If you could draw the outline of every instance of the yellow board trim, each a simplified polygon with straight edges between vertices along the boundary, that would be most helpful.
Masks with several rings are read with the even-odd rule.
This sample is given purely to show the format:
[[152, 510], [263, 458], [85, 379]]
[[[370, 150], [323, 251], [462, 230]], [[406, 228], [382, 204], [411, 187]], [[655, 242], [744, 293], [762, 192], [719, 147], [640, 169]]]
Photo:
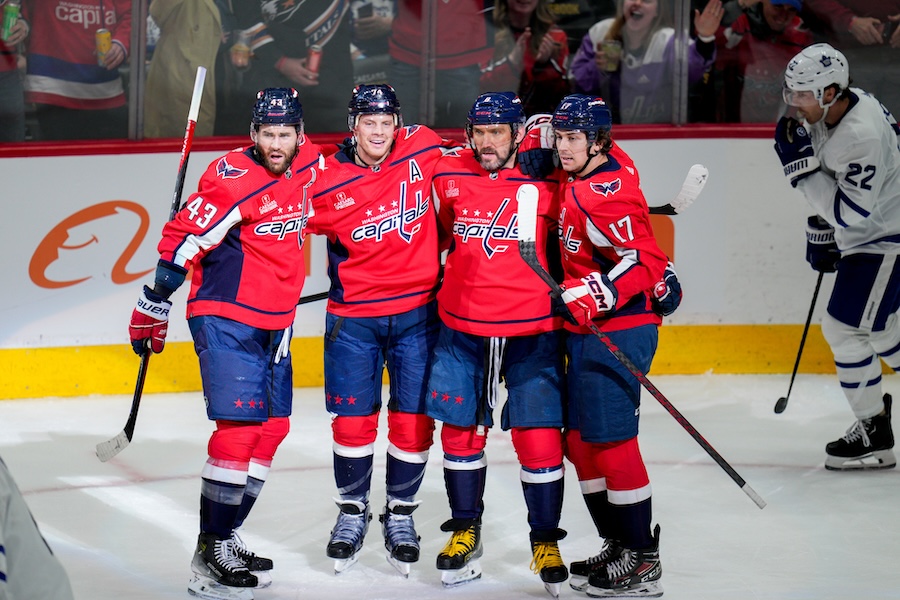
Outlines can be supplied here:
[[[661, 327], [659, 346], [650, 375], [697, 374], [710, 372], [719, 374], [788, 373], [792, 371], [803, 328], [799, 325], [686, 325]], [[96, 346], [0, 350], [0, 399], [81, 396], [95, 394], [133, 394], [139, 360], [128, 345]], [[152, 357], [144, 389], [144, 393], [180, 392], [199, 391], [201, 387], [197, 359], [191, 342], [167, 343], [164, 353]], [[298, 338], [291, 342], [295, 387], [316, 387], [324, 385], [323, 338]], [[810, 328], [799, 369], [800, 373], [835, 373], [833, 358], [817, 324]]]

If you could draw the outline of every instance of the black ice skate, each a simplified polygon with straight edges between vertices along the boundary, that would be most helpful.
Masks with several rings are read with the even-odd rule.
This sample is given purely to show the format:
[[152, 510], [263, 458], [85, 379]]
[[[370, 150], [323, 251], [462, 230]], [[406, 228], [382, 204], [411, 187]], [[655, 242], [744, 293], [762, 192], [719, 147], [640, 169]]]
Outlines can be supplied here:
[[562, 560], [557, 541], [532, 541], [533, 558], [530, 566], [534, 573], [539, 574], [547, 592], [554, 598], [559, 598], [561, 587], [568, 577], [568, 570]]
[[335, 500], [340, 510], [335, 526], [331, 533], [331, 538], [327, 546], [326, 553], [329, 557], [335, 559], [334, 569], [336, 574], [342, 573], [358, 562], [358, 554], [362, 547], [365, 535], [372, 517], [367, 503], [349, 500]]
[[588, 585], [585, 591], [589, 597], [610, 598], [650, 598], [662, 596], [663, 592], [660, 582], [662, 571], [659, 555], [659, 537], [660, 527], [657, 525], [654, 531], [652, 547], [642, 549], [623, 549], [619, 557], [607, 563], [605, 567], [589, 575]]
[[188, 593], [209, 600], [253, 600], [252, 588], [257, 586], [258, 578], [251, 573], [237, 553], [235, 546], [230, 538], [221, 538], [211, 533], [201, 533], [198, 538], [198, 542], [191, 565], [194, 574], [188, 586]]
[[441, 525], [441, 531], [452, 532], [451, 538], [439, 554], [436, 561], [436, 568], [442, 571], [441, 577], [443, 586], [448, 588], [457, 586], [482, 577], [482, 571], [479, 559], [483, 553], [483, 547], [481, 541], [481, 524], [471, 520], [451, 519]]
[[569, 583], [571, 588], [580, 592], [584, 592], [588, 585], [588, 580], [591, 574], [599, 569], [604, 568], [607, 563], [619, 557], [623, 549], [616, 540], [606, 539], [599, 553], [584, 560], [572, 562], [569, 567], [570, 573]]
[[272, 579], [269, 573], [273, 568], [274, 564], [271, 559], [258, 556], [248, 549], [246, 545], [236, 531], [232, 531], [231, 539], [237, 554], [251, 573], [257, 576], [258, 582], [256, 589], [268, 588], [272, 583]]
[[411, 564], [418, 561], [420, 552], [419, 537], [416, 532], [412, 514], [420, 502], [405, 502], [394, 499], [388, 502], [384, 512], [380, 517], [385, 544], [385, 548], [388, 552], [387, 560], [403, 577], [408, 577], [411, 568]]
[[891, 413], [892, 397], [885, 393], [884, 398], [885, 414], [858, 421], [850, 427], [842, 438], [827, 444], [825, 468], [829, 470], [866, 470], [894, 468], [897, 461], [892, 450], [894, 442], [891, 426]]

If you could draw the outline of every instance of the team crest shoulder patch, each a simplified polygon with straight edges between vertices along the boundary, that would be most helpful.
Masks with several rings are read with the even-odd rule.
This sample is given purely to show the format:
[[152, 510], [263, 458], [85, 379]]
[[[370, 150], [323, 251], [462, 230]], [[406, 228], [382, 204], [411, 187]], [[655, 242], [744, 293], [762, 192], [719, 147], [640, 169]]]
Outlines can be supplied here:
[[225, 157], [222, 157], [216, 165], [216, 175], [223, 179], [236, 179], [241, 177], [246, 174], [248, 170], [235, 167], [228, 162]]
[[617, 192], [621, 189], [622, 185], [621, 179], [618, 178], [610, 182], [591, 182], [590, 184], [591, 190], [595, 193], [606, 197]]

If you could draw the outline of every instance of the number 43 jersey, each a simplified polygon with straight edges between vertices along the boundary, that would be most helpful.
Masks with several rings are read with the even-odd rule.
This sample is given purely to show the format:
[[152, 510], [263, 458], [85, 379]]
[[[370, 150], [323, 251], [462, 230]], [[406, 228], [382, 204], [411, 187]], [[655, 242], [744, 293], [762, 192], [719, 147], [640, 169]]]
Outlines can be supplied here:
[[308, 188], [321, 174], [322, 159], [318, 147], [307, 139], [300, 146], [290, 169], [281, 175], [274, 175], [255, 159], [253, 147], [235, 150], [212, 162], [200, 179], [198, 191], [189, 197], [174, 219], [166, 224], [158, 248], [162, 260], [193, 270], [187, 306], [187, 317], [211, 315], [224, 317], [258, 328], [272, 330], [282, 329], [293, 323], [296, 307], [305, 277], [302, 229], [309, 210]]

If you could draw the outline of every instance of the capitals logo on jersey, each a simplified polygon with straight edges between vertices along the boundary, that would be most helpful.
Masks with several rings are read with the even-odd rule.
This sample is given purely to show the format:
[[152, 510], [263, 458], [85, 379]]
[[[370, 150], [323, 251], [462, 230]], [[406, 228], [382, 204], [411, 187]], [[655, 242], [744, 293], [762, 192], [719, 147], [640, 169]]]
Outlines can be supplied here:
[[570, 225], [564, 228], [564, 224], [567, 209], [563, 207], [558, 222], [558, 235], [564, 248], [568, 253], [577, 254], [582, 244], [583, 241], [573, 238], [574, 226]]
[[463, 209], [462, 213], [453, 224], [453, 234], [460, 237], [463, 243], [467, 243], [470, 238], [480, 239], [483, 251], [489, 259], [496, 253], [502, 253], [508, 250], [510, 244], [502, 244], [492, 243], [498, 240], [513, 241], [517, 240], [517, 214], [507, 215], [507, 223], [501, 223], [501, 218], [510, 202], [510, 198], [505, 198], [496, 212], [486, 212], [485, 217], [481, 217], [481, 211], [476, 209], [469, 216], [469, 209]]
[[421, 230], [421, 223], [415, 223], [429, 212], [430, 196], [426, 196], [421, 190], [416, 190], [414, 199], [408, 198], [408, 182], [401, 182], [399, 200], [393, 200], [389, 209], [384, 203], [378, 207], [379, 215], [373, 215], [371, 210], [366, 211], [367, 217], [360, 226], [355, 228], [351, 233], [351, 239], [355, 242], [361, 242], [366, 239], [382, 240], [386, 234], [396, 230], [401, 240], [411, 244], [413, 236]]
[[228, 163], [225, 157], [222, 157], [218, 162], [216, 166], [216, 175], [223, 179], [236, 179], [241, 177], [247, 173], [248, 169], [240, 169]]
[[591, 190], [595, 193], [606, 197], [619, 191], [622, 187], [621, 179], [617, 179], [610, 182], [590, 183]]

